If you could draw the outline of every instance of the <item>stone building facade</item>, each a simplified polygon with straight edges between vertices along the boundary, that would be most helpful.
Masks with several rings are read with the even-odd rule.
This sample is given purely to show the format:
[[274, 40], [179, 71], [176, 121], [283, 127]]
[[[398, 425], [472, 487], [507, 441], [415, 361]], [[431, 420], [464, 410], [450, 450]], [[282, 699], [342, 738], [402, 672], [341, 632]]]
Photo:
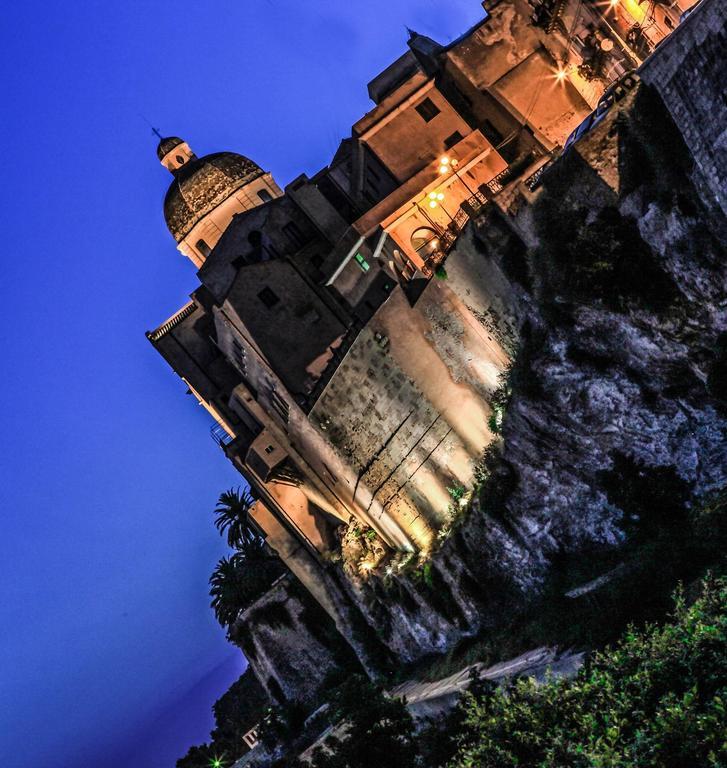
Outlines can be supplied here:
[[[446, 47], [412, 31], [406, 52], [368, 84], [373, 109], [356, 122], [328, 165], [310, 178], [303, 174], [281, 191], [269, 173], [247, 158], [227, 151], [198, 158], [181, 138], [162, 139], [158, 159], [174, 176], [164, 206], [165, 219], [181, 253], [197, 266], [200, 283], [186, 306], [146, 336], [214, 419], [213, 436], [258, 498], [252, 517], [267, 540], [355, 647], [349, 592], [327, 565], [340, 556], [342, 531], [360, 527], [378, 542], [350, 566], [364, 576], [395, 552], [428, 553], [451, 515], [452, 490], [472, 487], [474, 466], [493, 437], [488, 424], [491, 397], [506, 366], [522, 317], [516, 290], [496, 260], [482, 260], [470, 236], [461, 237], [467, 221], [497, 218], [505, 200], [527, 199], [530, 181], [592, 108], [610, 79], [640, 60], [615, 21], [644, 9], [624, 2], [609, 16], [593, 2], [486, 2], [483, 21]], [[511, 246], [506, 229], [492, 225], [493, 248]], [[438, 630], [421, 652], [439, 649], [447, 636]]]

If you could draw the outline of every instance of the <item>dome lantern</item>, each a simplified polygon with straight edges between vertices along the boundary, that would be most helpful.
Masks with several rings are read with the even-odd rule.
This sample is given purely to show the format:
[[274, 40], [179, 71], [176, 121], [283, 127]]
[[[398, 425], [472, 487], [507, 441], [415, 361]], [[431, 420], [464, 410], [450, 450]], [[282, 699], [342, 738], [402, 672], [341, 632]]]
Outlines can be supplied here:
[[161, 139], [157, 147], [157, 155], [161, 163], [173, 174], [186, 164], [197, 159], [187, 143], [178, 137], [171, 136]]

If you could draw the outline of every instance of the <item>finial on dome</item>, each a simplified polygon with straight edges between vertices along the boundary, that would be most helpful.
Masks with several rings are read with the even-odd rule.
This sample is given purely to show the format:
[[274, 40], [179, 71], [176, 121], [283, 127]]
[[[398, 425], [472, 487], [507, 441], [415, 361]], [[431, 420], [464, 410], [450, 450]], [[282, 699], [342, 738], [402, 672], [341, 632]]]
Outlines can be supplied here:
[[161, 163], [173, 174], [196, 157], [190, 148], [188, 144], [179, 137], [171, 136], [172, 137], [161, 138], [157, 148], [157, 155]]

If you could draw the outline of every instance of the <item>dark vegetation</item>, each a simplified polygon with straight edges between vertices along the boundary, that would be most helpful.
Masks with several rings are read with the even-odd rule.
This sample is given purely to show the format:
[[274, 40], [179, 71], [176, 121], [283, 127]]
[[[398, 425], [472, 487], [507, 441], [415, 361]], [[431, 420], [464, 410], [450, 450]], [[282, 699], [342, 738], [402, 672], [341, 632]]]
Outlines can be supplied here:
[[683, 214], [692, 215], [701, 207], [694, 196], [690, 175], [694, 163], [679, 131], [654, 90], [642, 83], [638, 91], [633, 107], [629, 112], [628, 119], [619, 122], [619, 167], [622, 195], [626, 195], [640, 187], [645, 187], [647, 198], [655, 201], [666, 208], [676, 202]]
[[546, 298], [546, 306], [553, 302], [577, 305], [600, 302], [612, 311], [624, 312], [634, 305], [657, 313], [663, 313], [674, 306], [680, 295], [677, 285], [642, 239], [635, 221], [622, 215], [615, 206], [607, 206], [591, 219], [591, 209], [585, 206], [579, 209], [564, 207], [555, 196], [548, 195], [534, 209], [541, 242], [537, 257], [540, 261], [543, 279], [542, 288]]
[[727, 333], [722, 333], [717, 339], [715, 344], [713, 361], [710, 366], [707, 383], [707, 386], [710, 393], [720, 404], [723, 410], [727, 412]]
[[[640, 236], [635, 220], [620, 213], [616, 206], [616, 198], [602, 183], [604, 198], [599, 211], [594, 215], [594, 207], [585, 200], [579, 206], [577, 196], [569, 194], [574, 178], [596, 175], [594, 171], [573, 151], [554, 167], [547, 177], [547, 192], [534, 207], [533, 213], [541, 245], [534, 257], [541, 282], [542, 305], [550, 320], [556, 324], [570, 314], [569, 307], [598, 302], [618, 313], [640, 308], [662, 315], [679, 307], [681, 296], [678, 286]], [[651, 88], [641, 85], [630, 108], [619, 115], [612, 129], [618, 134], [620, 199], [639, 189], [643, 205], [653, 202], [666, 210], [676, 207], [682, 215], [694, 216], [703, 209], [689, 177], [692, 166], [691, 157], [678, 130]], [[710, 237], [706, 231], [699, 236]]]
[[271, 584], [287, 570], [282, 562], [269, 548], [253, 526], [249, 512], [254, 500], [246, 491], [231, 489], [220, 495], [216, 510], [215, 524], [221, 535], [226, 535], [228, 544], [236, 551], [229, 558], [222, 557], [210, 578], [211, 605], [220, 624], [228, 629], [238, 617], [239, 613], [267, 591]]
[[[678, 588], [672, 614], [662, 623], [627, 628], [615, 645], [595, 654], [573, 679], [550, 679], [539, 685], [529, 678], [510, 682], [501, 687], [476, 679], [455, 710], [436, 720], [430, 720], [418, 733], [402, 701], [386, 699], [380, 690], [363, 678], [352, 678], [342, 685], [333, 699], [327, 716], [342, 726], [314, 753], [313, 768], [424, 768], [543, 768], [550, 765], [560, 768], [631, 768], [651, 766], [662, 768], [720, 768], [727, 759], [727, 579], [707, 576], [693, 602]], [[302, 768], [303, 763], [295, 759], [278, 761], [277, 768]]]
[[266, 708], [266, 694], [249, 668], [212, 707], [216, 725], [211, 734], [210, 743], [192, 747], [186, 756], [177, 761], [177, 768], [209, 768], [214, 759], [222, 759], [229, 765], [228, 757], [241, 755], [244, 734], [257, 723], [261, 712]]
[[[700, 597], [690, 606], [678, 590], [673, 617], [661, 626], [650, 624], [639, 630], [629, 628], [615, 646], [597, 654], [574, 680], [551, 680], [539, 686], [531, 680], [521, 680], [496, 690], [481, 689], [466, 696], [440, 732], [444, 741], [438, 742], [439, 761], [426, 761], [427, 766], [494, 768], [556, 766], [564, 768], [659, 766], [663, 768], [702, 768], [724, 766], [727, 760], [727, 628], [727, 580], [706, 579]], [[447, 742], [451, 749], [451, 760], [446, 753]]]

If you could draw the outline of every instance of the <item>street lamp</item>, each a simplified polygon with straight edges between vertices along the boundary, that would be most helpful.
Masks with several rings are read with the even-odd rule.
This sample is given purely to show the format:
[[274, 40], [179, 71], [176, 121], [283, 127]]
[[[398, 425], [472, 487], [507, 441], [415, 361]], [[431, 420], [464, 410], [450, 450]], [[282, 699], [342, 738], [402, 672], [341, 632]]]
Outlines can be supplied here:
[[442, 192], [437, 192], [433, 191], [428, 194], [429, 202], [429, 207], [433, 209], [438, 207], [439, 204], [443, 201], [445, 196]]
[[456, 159], [451, 159], [444, 155], [440, 160], [439, 174], [445, 174], [449, 172], [450, 168], [456, 177], [465, 187], [470, 195], [471, 196], [476, 195], [466, 182], [459, 174], [457, 170], [458, 162]]

